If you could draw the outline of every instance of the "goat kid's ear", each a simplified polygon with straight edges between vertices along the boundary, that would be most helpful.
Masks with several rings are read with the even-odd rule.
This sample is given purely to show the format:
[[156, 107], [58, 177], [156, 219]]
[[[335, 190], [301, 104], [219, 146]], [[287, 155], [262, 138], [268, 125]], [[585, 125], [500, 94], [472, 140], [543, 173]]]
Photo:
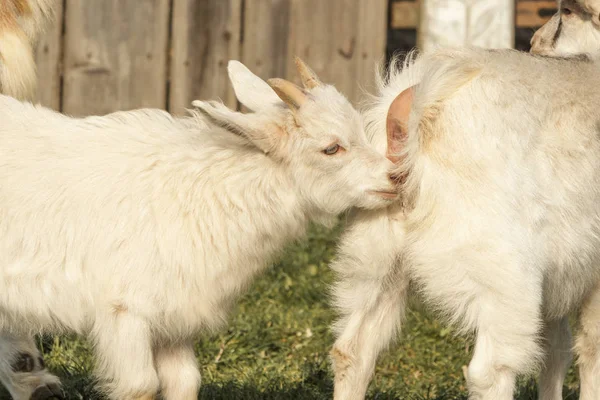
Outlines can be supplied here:
[[277, 78], [273, 78], [266, 81], [284, 103], [285, 102], [292, 111], [296, 111], [307, 101], [308, 97], [306, 92], [295, 84], [284, 79]]
[[247, 114], [242, 113], [231, 110], [221, 103], [213, 101], [204, 101], [196, 100], [191, 103], [195, 107], [213, 124], [247, 140], [266, 154], [273, 151], [278, 144], [278, 140], [282, 137], [283, 133], [277, 125], [265, 120], [263, 115], [251, 113]]
[[238, 61], [234, 60], [230, 60], [227, 67], [228, 75], [233, 87], [237, 99], [248, 108], [254, 111], [258, 111], [277, 104], [281, 104], [281, 101], [272, 88], [263, 80], [251, 72], [245, 65]]
[[395, 163], [400, 161], [400, 153], [407, 138], [407, 128], [409, 115], [411, 110], [414, 91], [414, 87], [410, 87], [399, 94], [390, 105], [386, 120], [387, 146], [387, 150], [386, 157], [391, 161]]

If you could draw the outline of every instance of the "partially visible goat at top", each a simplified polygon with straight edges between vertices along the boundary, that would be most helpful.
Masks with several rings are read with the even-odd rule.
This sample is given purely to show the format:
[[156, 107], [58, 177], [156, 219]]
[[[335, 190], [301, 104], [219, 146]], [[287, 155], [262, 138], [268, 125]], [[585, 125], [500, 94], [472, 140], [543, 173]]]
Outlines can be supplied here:
[[592, 57], [600, 56], [600, 0], [557, 0], [558, 10], [546, 24], [536, 31], [531, 40], [531, 53], [548, 56], [567, 56], [586, 55]]
[[467, 375], [470, 399], [499, 400], [513, 399], [517, 375], [539, 371], [540, 400], [561, 400], [563, 380], [571, 360], [568, 315], [577, 314], [580, 327], [576, 343], [583, 400], [600, 399], [600, 114], [600, 65], [588, 59], [539, 57], [513, 50], [443, 49], [407, 61], [402, 69], [394, 67], [380, 82], [380, 90], [365, 113], [368, 135], [378, 150], [396, 162], [394, 174], [399, 180], [402, 200], [386, 209], [354, 212], [332, 267], [338, 273], [332, 296], [341, 318], [336, 323], [337, 340], [331, 352], [335, 376], [335, 400], [363, 399], [380, 353], [398, 333], [410, 293], [416, 293], [460, 332], [475, 332], [477, 341]]
[[286, 245], [304, 235], [310, 221], [331, 225], [341, 213], [353, 207], [373, 209], [389, 206], [397, 197], [396, 188], [388, 173], [393, 164], [371, 147], [364, 133], [362, 117], [334, 87], [322, 83], [304, 62], [296, 60], [304, 89], [282, 79], [263, 81], [238, 62], [231, 61], [228, 68], [237, 98], [254, 113], [244, 114], [230, 110], [221, 103], [195, 101], [191, 117], [175, 118], [163, 111], [146, 109], [80, 119], [72, 118], [0, 95], [0, 329], [15, 329], [17, 334], [70, 331], [86, 335], [93, 343], [98, 363], [98, 374], [112, 399], [151, 399], [160, 391], [167, 400], [196, 399], [200, 380], [192, 340], [199, 332], [216, 330], [226, 323], [229, 308], [256, 276], [271, 264]]

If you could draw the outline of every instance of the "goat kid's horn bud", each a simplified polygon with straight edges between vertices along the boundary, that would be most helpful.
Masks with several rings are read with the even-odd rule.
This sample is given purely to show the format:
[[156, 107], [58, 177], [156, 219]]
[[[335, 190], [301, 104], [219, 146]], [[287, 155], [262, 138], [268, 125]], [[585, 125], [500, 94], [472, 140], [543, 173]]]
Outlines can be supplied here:
[[308, 89], [312, 89], [322, 84], [317, 76], [313, 70], [304, 62], [298, 57], [295, 57], [295, 63], [297, 70], [302, 82], [303, 86]]
[[299, 87], [293, 83], [283, 79], [278, 78], [274, 78], [267, 81], [269, 85], [275, 92], [282, 101], [283, 101], [294, 111], [300, 108], [307, 100], [307, 96], [305, 92]]

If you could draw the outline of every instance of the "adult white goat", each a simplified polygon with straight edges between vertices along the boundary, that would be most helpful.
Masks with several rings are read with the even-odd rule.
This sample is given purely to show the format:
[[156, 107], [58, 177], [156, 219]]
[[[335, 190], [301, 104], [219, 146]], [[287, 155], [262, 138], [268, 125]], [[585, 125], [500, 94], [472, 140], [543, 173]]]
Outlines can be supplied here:
[[399, 329], [411, 288], [460, 330], [476, 332], [476, 345], [468, 370], [468, 385], [471, 399], [512, 400], [516, 376], [540, 368], [540, 400], [560, 399], [563, 381], [569, 361], [568, 314], [578, 311], [581, 328], [577, 342], [581, 383], [581, 400], [600, 399], [600, 118], [597, 111], [600, 106], [600, 65], [587, 60], [540, 57], [510, 50], [443, 49], [407, 62], [402, 70], [392, 68], [365, 116], [374, 146], [398, 163], [395, 174], [401, 183], [403, 201], [384, 210], [356, 212], [342, 238], [338, 257], [332, 266], [339, 276], [334, 288], [334, 303], [342, 316], [336, 324], [337, 340], [331, 353], [335, 376], [335, 399], [363, 399], [378, 355], [389, 343]]
[[550, 56], [571, 56], [583, 54], [594, 57], [600, 55], [600, 0], [557, 0], [558, 11], [546, 24], [536, 31], [531, 40], [531, 53]]
[[[36, 66], [34, 58], [34, 50], [41, 35], [47, 26], [48, 21], [54, 14], [58, 0], [2, 0], [0, 4], [0, 93], [23, 100], [34, 101], [37, 87]], [[0, 331], [0, 380], [15, 400], [43, 400], [51, 398], [62, 398], [59, 379], [50, 373], [45, 367], [42, 355], [37, 348], [32, 337], [24, 335], [13, 335]]]
[[0, 95], [0, 329], [13, 329], [16, 334], [71, 331], [88, 336], [93, 341], [100, 376], [110, 397], [117, 399], [151, 399], [160, 391], [167, 400], [196, 399], [200, 378], [191, 340], [200, 332], [223, 327], [235, 298], [271, 263], [285, 245], [303, 235], [310, 221], [326, 224], [334, 223], [338, 214], [352, 207], [371, 209], [388, 206], [398, 195], [388, 173], [392, 163], [370, 146], [364, 133], [362, 117], [334, 87], [323, 84], [303, 62], [296, 60], [305, 89], [278, 78], [265, 83], [238, 62], [231, 61], [228, 68], [237, 98], [255, 113], [244, 114], [232, 111], [220, 103], [195, 101], [191, 117], [177, 119], [160, 110], [140, 110], [80, 119], [72, 118]]

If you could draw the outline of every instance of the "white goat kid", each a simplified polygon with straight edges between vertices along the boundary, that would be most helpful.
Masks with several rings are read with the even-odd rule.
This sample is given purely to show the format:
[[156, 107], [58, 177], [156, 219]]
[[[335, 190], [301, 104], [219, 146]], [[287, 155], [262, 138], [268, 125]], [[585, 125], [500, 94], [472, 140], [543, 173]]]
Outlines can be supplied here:
[[[36, 68], [34, 57], [34, 49], [49, 20], [53, 15], [58, 0], [5, 0], [0, 2], [0, 93], [24, 100], [32, 101], [35, 97], [37, 85]], [[48, 372], [44, 365], [44, 361], [31, 336], [15, 336], [0, 332], [0, 380], [15, 400], [43, 400], [51, 398], [62, 398], [59, 379]]]
[[0, 327], [21, 334], [73, 331], [91, 338], [98, 362], [98, 374], [113, 399], [151, 399], [160, 391], [167, 400], [196, 399], [200, 380], [191, 340], [200, 332], [221, 328], [235, 299], [288, 243], [303, 236], [310, 221], [332, 225], [337, 215], [352, 207], [371, 209], [385, 207], [397, 198], [395, 185], [389, 178], [390, 161], [370, 147], [363, 130], [361, 116], [334, 87], [322, 84], [307, 66], [296, 60], [306, 90], [282, 79], [270, 80], [268, 85], [238, 62], [229, 62], [229, 72], [238, 99], [256, 113], [244, 114], [232, 111], [221, 104], [196, 101], [192, 117], [177, 119], [160, 110], [140, 110], [82, 119], [72, 118], [6, 97], [0, 97], [0, 274]]
[[600, 55], [600, 24], [598, 20], [600, 13], [600, 0], [558, 0], [558, 11], [546, 24], [536, 31], [531, 40], [531, 53], [549, 56], [572, 56], [584, 54], [593, 57]]
[[570, 360], [567, 316], [578, 311], [581, 330], [577, 342], [581, 383], [581, 400], [600, 399], [600, 120], [597, 111], [600, 106], [600, 65], [586, 60], [544, 58], [510, 50], [444, 49], [408, 62], [402, 70], [392, 69], [387, 79], [382, 79], [380, 91], [372, 108], [366, 112], [367, 131], [378, 150], [392, 149], [389, 157], [398, 162], [395, 174], [401, 182], [403, 201], [385, 210], [357, 212], [340, 245], [339, 254], [332, 268], [339, 273], [334, 289], [335, 305], [342, 316], [336, 326], [337, 340], [331, 352], [335, 376], [335, 399], [363, 399], [379, 353], [389, 344], [399, 329], [411, 287], [461, 331], [474, 331], [477, 336], [473, 357], [468, 368], [468, 385], [471, 399], [512, 400], [516, 376], [540, 368], [540, 400], [560, 400], [563, 380]]

